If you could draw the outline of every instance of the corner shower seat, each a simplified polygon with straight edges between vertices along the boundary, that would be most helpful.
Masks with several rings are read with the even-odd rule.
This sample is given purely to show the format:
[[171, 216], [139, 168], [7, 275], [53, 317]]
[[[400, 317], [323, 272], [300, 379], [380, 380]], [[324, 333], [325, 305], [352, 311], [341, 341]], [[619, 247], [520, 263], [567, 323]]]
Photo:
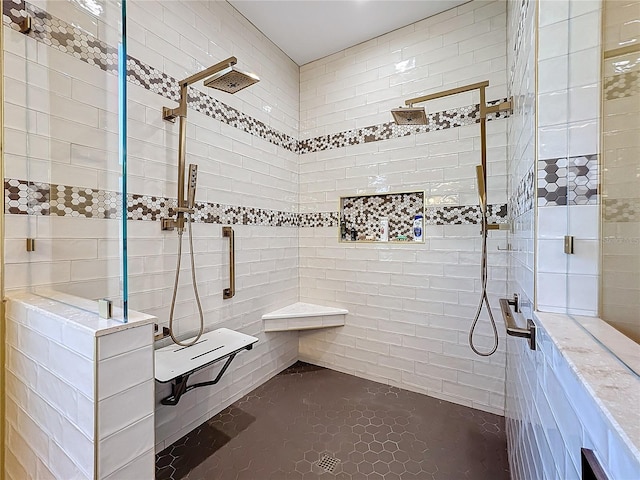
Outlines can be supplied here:
[[265, 332], [285, 331], [314, 329], [341, 326], [345, 326], [345, 315], [349, 313], [346, 309], [318, 305], [301, 302], [297, 302], [275, 311], [266, 314], [262, 316]]
[[[176, 405], [183, 394], [193, 389], [218, 383], [232, 361], [239, 352], [252, 349], [258, 338], [225, 328], [221, 328], [202, 335], [198, 342], [191, 346], [185, 347], [174, 344], [155, 350], [155, 377], [158, 382], [163, 383], [172, 382], [172, 394], [160, 401], [164, 405]], [[225, 363], [214, 380], [186, 386], [190, 375], [224, 359], [227, 359]], [[186, 342], [192, 341], [189, 338]]]

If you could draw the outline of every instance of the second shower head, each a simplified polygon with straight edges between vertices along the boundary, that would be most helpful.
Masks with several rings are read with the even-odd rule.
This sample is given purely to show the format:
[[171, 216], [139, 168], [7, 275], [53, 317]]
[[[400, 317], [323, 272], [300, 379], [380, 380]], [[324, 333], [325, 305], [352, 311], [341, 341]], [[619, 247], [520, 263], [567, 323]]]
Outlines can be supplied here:
[[401, 107], [391, 110], [394, 120], [397, 125], [425, 125], [428, 123], [425, 109], [424, 107], [417, 107], [410, 106], [406, 107]]

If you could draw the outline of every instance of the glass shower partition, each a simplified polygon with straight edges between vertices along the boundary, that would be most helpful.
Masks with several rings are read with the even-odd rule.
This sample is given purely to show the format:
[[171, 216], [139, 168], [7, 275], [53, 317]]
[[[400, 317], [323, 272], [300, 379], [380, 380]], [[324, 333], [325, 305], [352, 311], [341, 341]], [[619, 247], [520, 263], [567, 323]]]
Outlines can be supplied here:
[[640, 31], [640, 1], [630, 2], [604, 2], [602, 92], [602, 159], [603, 171], [601, 184], [603, 197], [602, 242], [601, 318], [640, 344], [640, 84], [640, 43], [637, 38]]
[[[567, 312], [599, 342], [631, 370], [640, 375], [640, 223], [640, 102], [639, 95], [640, 43], [638, 37], [640, 18], [640, 0], [625, 2], [601, 2], [599, 10], [585, 14], [583, 5], [571, 3], [569, 27], [575, 39], [586, 37], [592, 42], [576, 42], [575, 52], [569, 55], [569, 82], [575, 93], [569, 95], [571, 112], [581, 112], [582, 116], [569, 127], [569, 143], [583, 149], [570, 159], [568, 183], [570, 187], [567, 208], [568, 234], [574, 238], [574, 252], [567, 256]], [[598, 36], [584, 34], [586, 23], [601, 28]], [[593, 318], [600, 317], [605, 323]]]
[[5, 132], [6, 286], [7, 292], [25, 290], [93, 311], [98, 311], [97, 300], [105, 298], [114, 303], [114, 317], [126, 320], [127, 285], [126, 230], [127, 208], [126, 179], [126, 46], [124, 33], [126, 1], [86, 0], [35, 2], [20, 0], [4, 0], [3, 19], [5, 30]]

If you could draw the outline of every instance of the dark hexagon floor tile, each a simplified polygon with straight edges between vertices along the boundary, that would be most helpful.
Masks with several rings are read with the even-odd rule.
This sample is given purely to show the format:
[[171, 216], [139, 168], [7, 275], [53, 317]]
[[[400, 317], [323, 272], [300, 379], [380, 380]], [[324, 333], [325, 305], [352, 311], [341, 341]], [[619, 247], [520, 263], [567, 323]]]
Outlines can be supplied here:
[[[505, 480], [509, 478], [506, 449], [504, 419], [490, 414], [304, 363], [298, 362], [195, 429], [156, 456], [156, 480], [263, 480], [413, 480], [450, 479]], [[324, 471], [317, 463], [325, 454], [337, 458], [333, 472]]]

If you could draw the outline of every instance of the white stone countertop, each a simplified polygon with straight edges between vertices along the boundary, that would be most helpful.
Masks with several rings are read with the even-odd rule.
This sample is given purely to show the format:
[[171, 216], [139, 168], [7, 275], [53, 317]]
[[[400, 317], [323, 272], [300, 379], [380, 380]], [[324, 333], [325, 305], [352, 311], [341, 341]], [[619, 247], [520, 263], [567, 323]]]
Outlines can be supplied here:
[[[635, 457], [640, 463], [640, 382], [640, 378], [575, 322], [586, 320], [581, 317], [575, 320], [562, 314], [535, 312], [536, 321], [540, 322], [567, 362], [579, 381], [583, 384], [599, 406], [613, 429], [617, 432]], [[608, 348], [616, 348], [615, 344], [620, 342], [627, 359], [637, 363], [640, 359], [640, 346], [635, 345], [635, 353], [631, 352], [630, 340], [618, 333], [617, 342], [608, 328]], [[598, 328], [603, 329], [602, 325], [596, 327], [595, 323], [604, 321], [591, 317], [587, 323], [590, 329]]]
[[50, 316], [58, 318], [63, 321], [70, 322], [92, 333], [96, 337], [156, 322], [156, 317], [143, 313], [129, 310], [127, 323], [123, 323], [123, 312], [121, 308], [113, 307], [113, 317], [109, 319], [101, 318], [98, 314], [97, 301], [74, 296], [54, 291], [46, 291], [40, 290], [37, 294], [28, 292], [10, 292], [5, 296], [8, 300], [22, 303], [27, 309], [37, 309]]

